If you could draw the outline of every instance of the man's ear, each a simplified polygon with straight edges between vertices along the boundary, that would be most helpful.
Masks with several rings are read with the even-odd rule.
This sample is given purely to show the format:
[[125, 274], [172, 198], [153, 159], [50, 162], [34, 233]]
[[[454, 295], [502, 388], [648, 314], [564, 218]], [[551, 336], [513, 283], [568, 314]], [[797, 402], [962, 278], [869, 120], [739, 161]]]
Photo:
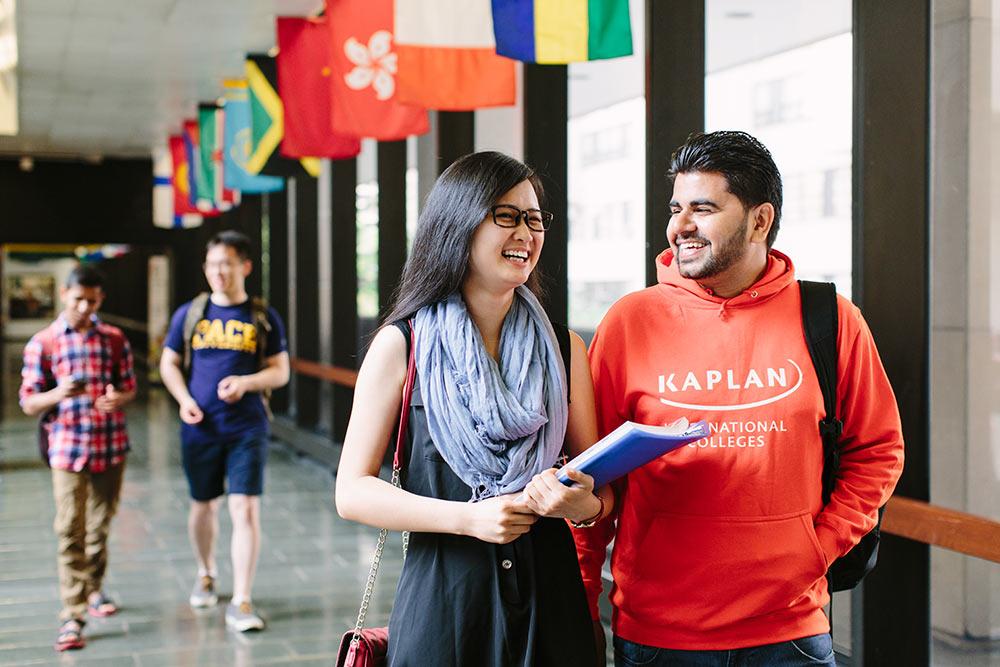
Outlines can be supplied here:
[[775, 215], [775, 208], [771, 203], [766, 202], [755, 207], [751, 212], [751, 221], [752, 229], [751, 240], [755, 242], [766, 242], [769, 233], [774, 221]]

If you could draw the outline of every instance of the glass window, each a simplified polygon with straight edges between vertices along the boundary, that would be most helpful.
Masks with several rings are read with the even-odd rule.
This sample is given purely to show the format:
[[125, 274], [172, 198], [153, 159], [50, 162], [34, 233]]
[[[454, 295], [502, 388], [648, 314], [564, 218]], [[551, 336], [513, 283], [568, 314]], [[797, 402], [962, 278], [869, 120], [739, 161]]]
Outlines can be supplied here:
[[569, 220], [554, 223], [569, 225], [568, 272], [569, 325], [588, 341], [608, 308], [624, 294], [645, 287], [645, 109], [644, 86], [644, 4], [642, 0], [629, 0], [634, 54], [628, 58], [569, 64], [568, 186]]
[[823, 3], [783, 0], [762, 3], [745, 0], [706, 0], [706, 130], [744, 130], [761, 140], [770, 150], [783, 177], [784, 204], [775, 248], [792, 258], [798, 278], [836, 282], [839, 293], [851, 296], [852, 235], [851, 200], [852, 113], [852, 60], [851, 1], [829, 0]]
[[374, 321], [378, 315], [378, 218], [377, 141], [365, 138], [362, 142], [362, 150], [358, 157], [357, 170], [357, 266], [358, 284], [357, 303], [359, 323], [366, 321]]

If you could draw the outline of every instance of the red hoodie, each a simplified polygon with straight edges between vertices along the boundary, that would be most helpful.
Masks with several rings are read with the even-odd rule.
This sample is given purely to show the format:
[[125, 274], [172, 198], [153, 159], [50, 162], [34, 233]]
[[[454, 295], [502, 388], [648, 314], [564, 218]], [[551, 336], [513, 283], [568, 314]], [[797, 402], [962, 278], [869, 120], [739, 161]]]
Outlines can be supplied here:
[[711, 436], [632, 471], [619, 485], [617, 532], [611, 520], [573, 531], [594, 619], [607, 543], [615, 536], [612, 564], [613, 631], [626, 640], [663, 648], [690, 650], [724, 650], [778, 642], [830, 631], [823, 609], [828, 599], [825, 575], [829, 563], [849, 550], [875, 523], [877, 510], [891, 494], [903, 466], [903, 445], [897, 405], [870, 333], [857, 307], [838, 297], [838, 412], [844, 423], [840, 477], [830, 505], [821, 508], [822, 445], [817, 424], [824, 415], [822, 396], [801, 325], [801, 301], [790, 259], [771, 250], [763, 278], [740, 294], [725, 300], [679, 275], [669, 249], [657, 258], [659, 285], [625, 296], [611, 308], [596, 332], [590, 350], [601, 436], [628, 420], [660, 426], [682, 417], [710, 422]]

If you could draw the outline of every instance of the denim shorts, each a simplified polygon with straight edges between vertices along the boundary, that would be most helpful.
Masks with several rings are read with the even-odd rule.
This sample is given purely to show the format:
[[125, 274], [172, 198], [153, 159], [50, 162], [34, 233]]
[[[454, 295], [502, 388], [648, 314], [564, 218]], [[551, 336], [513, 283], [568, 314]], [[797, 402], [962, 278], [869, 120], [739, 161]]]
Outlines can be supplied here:
[[182, 442], [181, 450], [183, 467], [187, 477], [191, 499], [198, 501], [209, 501], [226, 493], [259, 496], [263, 492], [264, 470], [267, 457], [268, 436], [265, 432], [205, 443], [192, 443]]

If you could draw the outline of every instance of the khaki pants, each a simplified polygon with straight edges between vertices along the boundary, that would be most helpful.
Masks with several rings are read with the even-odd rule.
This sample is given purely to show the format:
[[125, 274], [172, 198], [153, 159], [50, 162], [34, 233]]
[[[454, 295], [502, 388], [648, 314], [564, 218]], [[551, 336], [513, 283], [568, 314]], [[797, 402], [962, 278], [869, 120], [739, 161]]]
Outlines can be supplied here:
[[111, 521], [117, 509], [125, 463], [100, 473], [76, 472], [53, 469], [52, 474], [56, 513], [54, 527], [58, 540], [58, 565], [62, 603], [61, 620], [73, 618], [84, 620], [88, 597], [92, 592], [100, 591], [107, 564], [106, 544]]

